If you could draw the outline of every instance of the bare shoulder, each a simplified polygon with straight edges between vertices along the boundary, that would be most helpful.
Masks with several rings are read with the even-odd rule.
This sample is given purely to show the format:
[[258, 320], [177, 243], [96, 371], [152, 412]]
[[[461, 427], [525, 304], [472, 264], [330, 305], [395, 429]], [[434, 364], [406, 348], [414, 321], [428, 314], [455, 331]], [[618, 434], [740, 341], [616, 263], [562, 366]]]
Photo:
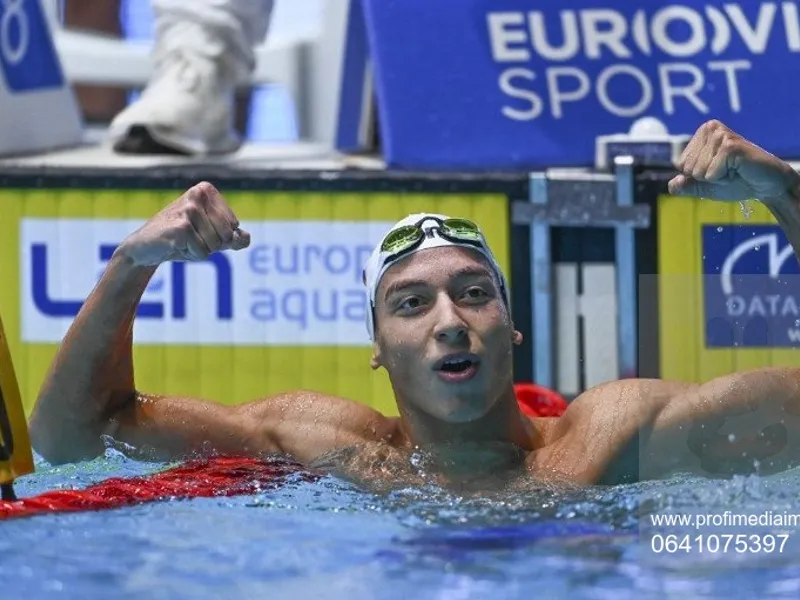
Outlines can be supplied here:
[[609, 420], [618, 425], [631, 419], [638, 423], [646, 415], [657, 413], [677, 395], [697, 388], [699, 384], [655, 379], [622, 379], [598, 385], [584, 392], [572, 401], [565, 413], [558, 421], [557, 430], [562, 434], [576, 427], [581, 428], [591, 425], [608, 424]]
[[[638, 437], [676, 395], [694, 388], [697, 384], [653, 379], [627, 379], [604, 383], [588, 390], [572, 401], [563, 416], [557, 419], [549, 419], [542, 429], [544, 447], [537, 452], [533, 462], [536, 467], [561, 471], [576, 479], [590, 483], [602, 481], [613, 466], [624, 456], [637, 455]], [[633, 464], [620, 470], [639, 470]]]
[[398, 420], [384, 415], [369, 406], [352, 400], [309, 390], [296, 390], [267, 397], [238, 407], [238, 411], [254, 430], [253, 435], [270, 442], [265, 446], [275, 447], [279, 451], [293, 456], [302, 462], [307, 462], [329, 451], [367, 442], [386, 442], [392, 444], [398, 433]]

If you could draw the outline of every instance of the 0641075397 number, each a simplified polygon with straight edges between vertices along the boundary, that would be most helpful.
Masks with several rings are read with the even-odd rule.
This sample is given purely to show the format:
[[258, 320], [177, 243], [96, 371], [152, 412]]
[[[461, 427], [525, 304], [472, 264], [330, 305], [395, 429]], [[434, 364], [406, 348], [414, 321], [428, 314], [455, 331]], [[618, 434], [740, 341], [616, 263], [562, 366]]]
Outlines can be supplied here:
[[693, 552], [715, 554], [727, 553], [746, 554], [761, 554], [782, 553], [790, 534], [688, 534], [670, 534], [666, 535], [654, 534], [650, 537], [650, 544], [652, 552], [659, 554], [689, 553]]

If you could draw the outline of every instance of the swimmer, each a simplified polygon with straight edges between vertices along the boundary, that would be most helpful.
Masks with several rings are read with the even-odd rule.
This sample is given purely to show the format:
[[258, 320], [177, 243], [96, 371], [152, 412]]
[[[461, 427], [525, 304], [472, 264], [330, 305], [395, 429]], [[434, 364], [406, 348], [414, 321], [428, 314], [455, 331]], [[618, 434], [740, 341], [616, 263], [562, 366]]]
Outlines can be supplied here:
[[[800, 367], [758, 369], [725, 375], [703, 384], [649, 379], [629, 379], [602, 384], [579, 395], [559, 418], [527, 418], [519, 409], [513, 388], [512, 351], [522, 340], [511, 319], [506, 282], [478, 227], [469, 221], [437, 215], [413, 215], [399, 222], [376, 248], [364, 269], [369, 302], [367, 327], [373, 340], [372, 368], [388, 371], [400, 417], [388, 417], [360, 403], [311, 391], [291, 391], [233, 406], [199, 399], [153, 394], [136, 388], [132, 355], [132, 325], [137, 305], [157, 266], [169, 260], [202, 260], [215, 251], [244, 249], [251, 241], [221, 194], [210, 184], [200, 182], [122, 241], [64, 338], [43, 383], [29, 422], [33, 447], [51, 463], [78, 461], [102, 455], [109, 439], [129, 455], [163, 461], [201, 453], [251, 455], [286, 454], [307, 465], [336, 463], [332, 456], [346, 456], [351, 469], [381, 470], [392, 457], [412, 462], [419, 449], [425, 449], [424, 469], [445, 479], [483, 472], [495, 475], [520, 470], [545, 479], [551, 477], [583, 486], [663, 477], [677, 470], [721, 477], [735, 473], [774, 472], [800, 464]], [[679, 174], [669, 182], [669, 193], [725, 200], [758, 199], [772, 211], [797, 253], [800, 248], [800, 176], [789, 165], [746, 140], [721, 123], [712, 120], [699, 128], [677, 163]]]

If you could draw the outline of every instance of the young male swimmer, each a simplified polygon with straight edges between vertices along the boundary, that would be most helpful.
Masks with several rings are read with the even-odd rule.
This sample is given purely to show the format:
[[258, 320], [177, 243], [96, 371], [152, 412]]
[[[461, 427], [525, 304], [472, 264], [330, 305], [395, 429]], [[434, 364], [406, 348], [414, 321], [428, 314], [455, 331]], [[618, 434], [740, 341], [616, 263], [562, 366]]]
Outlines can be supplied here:
[[[719, 475], [751, 471], [770, 472], [800, 464], [800, 368], [767, 368], [723, 376], [702, 385], [671, 381], [632, 379], [603, 384], [578, 396], [561, 418], [526, 418], [517, 406], [512, 381], [512, 349], [522, 340], [510, 317], [505, 280], [478, 229], [471, 222], [434, 215], [411, 216], [396, 225], [370, 257], [364, 274], [371, 305], [368, 327], [374, 340], [371, 367], [387, 369], [401, 416], [389, 418], [359, 403], [310, 391], [292, 391], [234, 407], [196, 399], [149, 394], [136, 388], [132, 356], [132, 324], [138, 302], [157, 266], [168, 260], [201, 260], [217, 250], [246, 248], [251, 240], [221, 195], [210, 184], [202, 183], [190, 189], [123, 241], [66, 335], [43, 384], [29, 424], [34, 449], [53, 464], [88, 459], [104, 452], [104, 436], [110, 436], [133, 455], [165, 459], [203, 451], [256, 455], [285, 452], [306, 465], [330, 452], [352, 447], [363, 453], [409, 457], [415, 448], [434, 448], [426, 469], [447, 478], [449, 473], [479, 470], [475, 449], [514, 448], [514, 452], [499, 451], [491, 467], [494, 473], [527, 468], [533, 475], [589, 484], [658, 477], [676, 469]], [[711, 120], [695, 133], [677, 166], [680, 173], [669, 184], [670, 193], [729, 200], [757, 198], [772, 211], [798, 254], [800, 247], [800, 176], [787, 164], [737, 135], [723, 124]]]

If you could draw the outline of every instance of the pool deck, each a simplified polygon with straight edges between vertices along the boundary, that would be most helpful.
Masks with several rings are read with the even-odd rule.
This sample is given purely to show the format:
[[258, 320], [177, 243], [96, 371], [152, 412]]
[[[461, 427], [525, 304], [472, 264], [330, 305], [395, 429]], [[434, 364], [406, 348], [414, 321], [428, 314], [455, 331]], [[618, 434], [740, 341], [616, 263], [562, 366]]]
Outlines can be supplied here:
[[[127, 155], [116, 153], [108, 142], [96, 134], [89, 133], [84, 145], [41, 153], [19, 156], [0, 156], [0, 177], [29, 176], [120, 176], [146, 179], [159, 178], [176, 178], [199, 181], [205, 178], [251, 180], [268, 179], [299, 180], [357, 180], [408, 181], [496, 188], [517, 188], [527, 185], [529, 173], [523, 171], [449, 172], [410, 170], [389, 167], [380, 156], [341, 153], [316, 143], [306, 142], [244, 144], [239, 151], [233, 154], [195, 157], [162, 155]], [[566, 176], [577, 179], [592, 179], [598, 172], [585, 168], [555, 168], [546, 170], [548, 176]], [[799, 172], [800, 161], [789, 162]], [[666, 176], [662, 169], [660, 177]]]
[[204, 167], [218, 168], [223, 167], [244, 173], [252, 171], [309, 171], [323, 171], [353, 169], [368, 171], [383, 171], [387, 167], [381, 158], [366, 156], [351, 156], [332, 151], [319, 144], [301, 142], [281, 144], [246, 144], [234, 154], [197, 157], [161, 155], [128, 155], [116, 153], [108, 142], [97, 142], [89, 141], [85, 145], [25, 156], [0, 156], [0, 170], [37, 169], [50, 170], [54, 169], [83, 170], [105, 169], [110, 170], [142, 170], [168, 168], [185, 168], [192, 171]]
[[305, 191], [321, 190], [406, 192], [415, 193], [503, 193], [514, 199], [527, 197], [529, 176], [527, 171], [483, 172], [432, 171], [390, 168], [380, 156], [363, 154], [347, 154], [334, 151], [320, 144], [305, 142], [270, 144], [245, 144], [238, 152], [228, 155], [198, 157], [159, 155], [125, 155], [116, 153], [107, 141], [90, 139], [82, 146], [23, 156], [0, 156], [0, 187], [73, 187], [108, 188], [120, 186], [126, 188], [168, 187], [172, 189], [185, 188], [206, 179], [221, 189], [273, 189]]

